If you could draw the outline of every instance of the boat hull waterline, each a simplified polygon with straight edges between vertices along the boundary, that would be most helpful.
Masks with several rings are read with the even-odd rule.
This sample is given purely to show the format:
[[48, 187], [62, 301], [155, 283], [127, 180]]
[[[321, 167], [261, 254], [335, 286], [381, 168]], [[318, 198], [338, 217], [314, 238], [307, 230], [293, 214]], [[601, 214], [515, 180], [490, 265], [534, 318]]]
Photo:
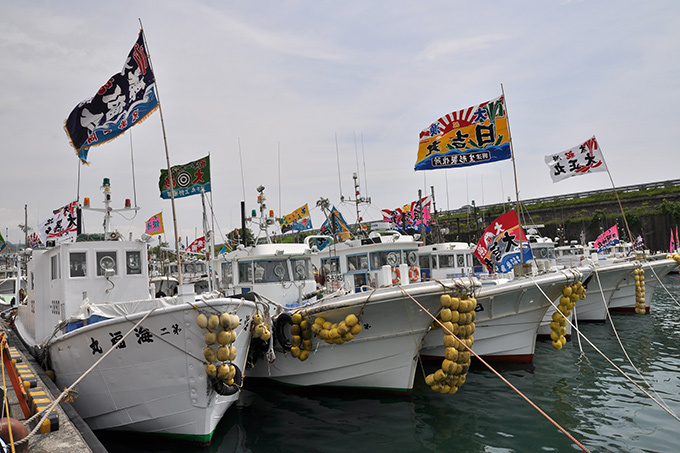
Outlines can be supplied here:
[[[212, 386], [206, 374], [206, 360], [203, 355], [206, 331], [197, 325], [196, 320], [199, 311], [207, 313], [236, 313], [243, 320], [253, 316], [254, 304], [236, 299], [221, 299], [212, 300], [155, 309], [123, 342], [76, 386], [77, 395], [72, 405], [93, 430], [108, 429], [158, 434], [203, 443], [209, 442], [217, 424], [230, 406], [237, 401], [239, 392], [221, 396]], [[49, 357], [56, 376], [56, 383], [61, 388], [69, 387], [87, 371], [119, 338], [130, 330], [147, 313], [137, 313], [128, 316], [110, 319], [85, 326], [54, 339], [49, 345]], [[245, 366], [247, 348], [251, 334], [241, 326], [236, 331], [237, 357], [232, 363], [242, 370]]]

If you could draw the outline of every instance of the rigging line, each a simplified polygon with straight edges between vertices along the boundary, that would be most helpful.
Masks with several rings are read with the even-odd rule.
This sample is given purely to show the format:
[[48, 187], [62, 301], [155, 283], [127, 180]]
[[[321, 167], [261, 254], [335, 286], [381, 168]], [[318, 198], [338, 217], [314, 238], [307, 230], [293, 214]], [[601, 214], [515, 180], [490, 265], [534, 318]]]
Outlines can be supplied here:
[[[586, 342], [592, 347], [611, 365], [624, 377], [647, 396], [655, 403], [680, 423], [680, 419], [676, 414], [669, 410], [652, 396], [611, 360], [584, 335], [579, 330], [570, 320], [565, 317], [566, 321], [575, 329], [578, 335], [582, 335]], [[538, 285], [532, 277], [532, 279], [546, 299], [550, 300], [551, 303], [560, 314], [561, 312], [554, 303], [545, 293], [542, 288]]]
[[360, 169], [359, 164], [358, 149], [356, 136], [356, 132], [354, 130], [353, 133], [354, 142], [355, 152], [355, 156], [357, 171], [357, 177]]
[[362, 152], [363, 163], [364, 171], [364, 191], [367, 196], [369, 192], [368, 190], [367, 179], [366, 168], [365, 155], [365, 151], [363, 137], [363, 133], [360, 133]]
[[[212, 189], [211, 192], [211, 196], [209, 200], [207, 200], [208, 204], [211, 214], [212, 219], [217, 225], [217, 231], [219, 231], [221, 237], [223, 242], [227, 244], [227, 239], [222, 232], [221, 228], [214, 212], [212, 198]], [[213, 231], [215, 230], [213, 227]]]
[[339, 150], [337, 134], [337, 132], [335, 133], [336, 151], [336, 158], [337, 162], [338, 178], [339, 183], [340, 199], [344, 198], [342, 193], [341, 178], [340, 169]]
[[79, 202], [80, 198], [80, 189], [81, 175], [81, 171], [80, 166], [81, 168], [81, 163], [80, 159], [78, 159], [78, 163], [77, 180], [77, 196], [76, 201]]
[[662, 282], [658, 275], [655, 271], [653, 266], [650, 265], [650, 269], [657, 279], [659, 283], [661, 286], [671, 298], [674, 302], [675, 304], [680, 306], [680, 304], [678, 301]]
[[514, 391], [558, 429], [585, 452], [589, 452], [589, 450], [577, 440], [564, 428], [555, 421], [546, 413], [505, 378], [489, 364], [484, 360], [447, 328], [419, 302], [408, 293], [404, 289], [401, 285], [398, 285], [407, 296], [412, 300], [426, 313], [436, 322], [440, 325], [442, 329], [452, 336], [461, 344], [475, 357]]
[[599, 272], [595, 269], [594, 269], [598, 282], [603, 302], [605, 303], [605, 311], [613, 330], [618, 343], [626, 358], [631, 366], [637, 374], [645, 383], [658, 398], [659, 400], [663, 402], [666, 407], [669, 411], [673, 412], [671, 408], [656, 391], [652, 385], [647, 381], [639, 370], [634, 364], [632, 360], [626, 350], [620, 338], [610, 313], [606, 306], [606, 303], [600, 280]]

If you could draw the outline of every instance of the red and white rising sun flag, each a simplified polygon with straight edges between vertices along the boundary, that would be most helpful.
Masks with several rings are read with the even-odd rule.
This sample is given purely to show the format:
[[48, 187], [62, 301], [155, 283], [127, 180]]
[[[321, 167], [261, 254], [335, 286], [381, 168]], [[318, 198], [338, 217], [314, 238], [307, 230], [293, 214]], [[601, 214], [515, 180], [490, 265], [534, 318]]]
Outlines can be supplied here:
[[602, 152], [594, 136], [578, 146], [562, 152], [545, 156], [545, 161], [551, 170], [551, 177], [554, 183], [572, 176], [580, 175], [594, 172], [607, 171]]

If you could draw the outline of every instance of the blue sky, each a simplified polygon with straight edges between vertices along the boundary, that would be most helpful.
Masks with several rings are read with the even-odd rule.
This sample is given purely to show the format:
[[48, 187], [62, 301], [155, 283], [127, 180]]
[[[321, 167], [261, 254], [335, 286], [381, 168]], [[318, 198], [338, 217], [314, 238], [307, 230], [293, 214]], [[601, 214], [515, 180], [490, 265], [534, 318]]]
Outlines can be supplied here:
[[[429, 2], [305, 1], [220, 2], [216, 1], [80, 2], [1, 2], [0, 7], [0, 89], [0, 140], [2, 151], [0, 231], [13, 242], [23, 237], [16, 226], [24, 221], [24, 205], [28, 206], [29, 226], [35, 227], [55, 209], [81, 196], [100, 206], [102, 178], [111, 178], [114, 205], [133, 197], [132, 157], [139, 214], [114, 215], [113, 224], [121, 233], [139, 235], [147, 218], [162, 210], [170, 231], [170, 202], [160, 199], [157, 186], [159, 171], [166, 166], [160, 115], [156, 113], [118, 139], [90, 150], [91, 165], [80, 168], [63, 130], [63, 122], [76, 104], [92, 95], [123, 63], [143, 22], [162, 105], [171, 164], [182, 164], [211, 153], [214, 209], [219, 227], [225, 233], [240, 225], [240, 201], [245, 197], [248, 212], [255, 207], [256, 186], [265, 185], [269, 208], [280, 216], [308, 202], [315, 228], [321, 225], [322, 215], [314, 206], [320, 197], [328, 198], [351, 222], [356, 218], [354, 205], [340, 202], [340, 196], [355, 198], [351, 173], [358, 172], [361, 193], [373, 202], [360, 208], [364, 219], [379, 219], [381, 209], [403, 205], [434, 186], [438, 209], [455, 209], [474, 200], [479, 206], [516, 197], [512, 162], [508, 161], [455, 170], [413, 171], [420, 131], [442, 115], [495, 98], [504, 86], [513, 142], [520, 199], [612, 187], [607, 172], [580, 176], [553, 184], [543, 156], [574, 147], [595, 134], [617, 186], [677, 178], [677, 128], [680, 118], [680, 3], [673, 1], [433, 1]], [[202, 235], [200, 197], [177, 199], [179, 234], [190, 239]], [[93, 232], [101, 230], [101, 218], [88, 212], [85, 228]]]

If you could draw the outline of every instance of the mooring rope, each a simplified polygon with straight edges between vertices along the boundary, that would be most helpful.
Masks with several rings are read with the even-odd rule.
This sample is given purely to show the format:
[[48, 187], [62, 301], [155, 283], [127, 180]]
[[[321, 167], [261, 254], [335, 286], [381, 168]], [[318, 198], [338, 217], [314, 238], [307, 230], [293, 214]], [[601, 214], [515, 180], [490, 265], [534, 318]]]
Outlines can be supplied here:
[[512, 384], [490, 365], [477, 354], [461, 340], [448, 329], [418, 301], [406, 292], [409, 298], [412, 300], [422, 309], [449, 334], [451, 335], [471, 353], [475, 357], [498, 377], [529, 404], [580, 448], [585, 452], [589, 452], [589, 450], [570, 434], [566, 429], [561, 426], [546, 413], [537, 405]]
[[[632, 360], [626, 350], [615, 326], [613, 319], [610, 314], [608, 309], [605, 305], [605, 311], [607, 318], [611, 324], [613, 330], [618, 343], [626, 358], [628, 362], [638, 375], [652, 391], [664, 404], [669, 411], [673, 412], [668, 405], [663, 399], [656, 391], [652, 385], [647, 381], [639, 370], [634, 364]], [[594, 270], [597, 278], [600, 291], [603, 301], [605, 300], [603, 291], [600, 279], [599, 272], [595, 268]], [[580, 335], [576, 335], [579, 339], [580, 342]]]
[[[680, 423], [680, 418], [672, 411], [662, 404], [648, 392], [643, 388], [611, 360], [598, 348], [582, 333], [579, 330], [570, 320], [565, 317], [566, 320], [578, 334], [576, 335], [583, 335], [584, 340], [592, 347], [610, 364], [623, 376], [628, 380], [660, 407]], [[549, 298], [536, 282], [534, 282], [539, 289], [550, 302], [557, 309], [554, 303]], [[558, 309], [557, 311], [561, 313]]]
[[661, 286], [671, 298], [674, 302], [674, 303], [680, 307], [680, 303], [667, 288], [663, 283], [656, 272], [655, 273], [654, 267], [650, 265], [650, 269], [658, 281]]
[[159, 307], [154, 307], [124, 335], [105, 353], [69, 387], [67, 388], [53, 401], [49, 405], [39, 412], [35, 414], [25, 421], [24, 424], [27, 425], [41, 414], [42, 417], [31, 432], [23, 439], [15, 443], [18, 445], [25, 442], [39, 431], [43, 423], [53, 409], [65, 398], [67, 394], [71, 394], [74, 388], [92, 371], [112, 352], [149, 316]]

